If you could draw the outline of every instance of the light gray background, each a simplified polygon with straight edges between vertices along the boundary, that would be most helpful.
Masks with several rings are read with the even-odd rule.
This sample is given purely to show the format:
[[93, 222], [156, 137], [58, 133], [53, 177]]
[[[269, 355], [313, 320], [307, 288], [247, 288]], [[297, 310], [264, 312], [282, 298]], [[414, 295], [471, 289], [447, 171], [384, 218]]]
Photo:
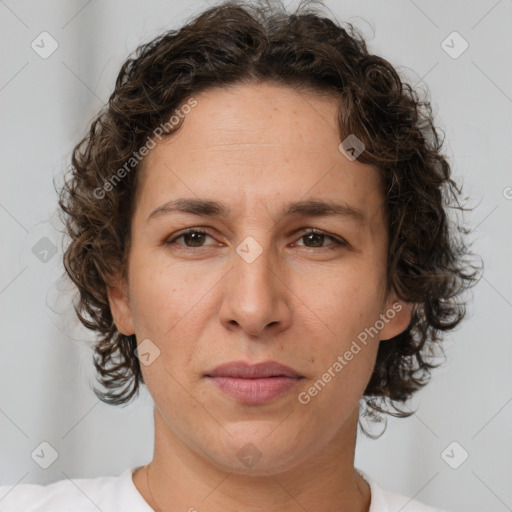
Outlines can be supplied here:
[[[110, 407], [98, 401], [89, 387], [94, 378], [90, 347], [92, 338], [78, 326], [70, 307], [70, 292], [61, 291], [62, 249], [55, 218], [56, 197], [52, 183], [68, 165], [72, 147], [85, 132], [92, 117], [108, 99], [121, 64], [135, 47], [169, 28], [174, 28], [208, 5], [203, 1], [136, 0], [35, 1], [0, 0], [0, 141], [1, 145], [0, 230], [0, 312], [1, 316], [0, 389], [0, 483], [47, 483], [65, 478], [116, 475], [129, 466], [147, 463], [151, 459], [153, 443], [152, 401], [144, 387], [138, 400], [126, 407]], [[512, 4], [511, 0], [453, 1], [427, 0], [359, 1], [326, 1], [340, 19], [355, 23], [366, 35], [371, 50], [393, 62], [413, 84], [428, 85], [439, 126], [446, 131], [446, 148], [456, 176], [463, 176], [465, 189], [476, 209], [469, 215], [476, 249], [486, 262], [484, 276], [476, 288], [466, 322], [447, 338], [447, 363], [433, 373], [433, 381], [410, 403], [419, 411], [409, 419], [389, 419], [386, 433], [375, 442], [360, 435], [355, 464], [386, 488], [455, 512], [503, 512], [512, 510], [512, 298], [511, 245], [512, 181], [510, 149], [512, 130], [512, 75], [510, 65], [512, 50]], [[58, 451], [58, 459], [46, 470], [37, 466], [30, 454], [45, 440]], [[446, 53], [440, 43], [455, 30], [469, 43], [469, 48], [455, 60]], [[49, 31], [60, 47], [44, 60], [30, 46], [42, 31]], [[45, 236], [59, 249], [45, 264], [31, 249]], [[440, 455], [453, 440], [461, 445], [448, 453], [456, 463], [465, 449], [470, 457], [457, 469], [452, 469]]]

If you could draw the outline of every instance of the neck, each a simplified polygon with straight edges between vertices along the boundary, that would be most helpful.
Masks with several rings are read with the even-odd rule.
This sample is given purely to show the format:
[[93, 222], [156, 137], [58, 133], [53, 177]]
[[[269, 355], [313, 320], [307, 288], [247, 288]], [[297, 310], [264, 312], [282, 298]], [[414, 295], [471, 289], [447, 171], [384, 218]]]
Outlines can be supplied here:
[[147, 467], [139, 469], [133, 476], [134, 484], [141, 495], [155, 511], [184, 510], [207, 510], [211, 512], [226, 512], [246, 509], [249, 504], [251, 511], [258, 512], [298, 511], [321, 509], [326, 512], [368, 512], [370, 504], [370, 490], [368, 484], [354, 471], [354, 457], [358, 415], [354, 414], [343, 426], [339, 433], [312, 457], [278, 472], [264, 471], [259, 474], [248, 473], [244, 474], [220, 467], [205, 454], [194, 451], [168, 427], [159, 411], [155, 407], [155, 444], [154, 457], [148, 474]]

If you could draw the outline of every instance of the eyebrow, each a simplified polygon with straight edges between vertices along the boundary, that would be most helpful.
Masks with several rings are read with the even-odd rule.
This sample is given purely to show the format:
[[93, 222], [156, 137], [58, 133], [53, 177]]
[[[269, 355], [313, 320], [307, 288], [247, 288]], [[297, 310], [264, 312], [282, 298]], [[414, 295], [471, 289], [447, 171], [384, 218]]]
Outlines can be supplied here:
[[[285, 217], [302, 217], [340, 216], [351, 218], [361, 224], [367, 219], [363, 211], [355, 207], [345, 203], [340, 203], [330, 200], [310, 199], [289, 203], [286, 207], [282, 215]], [[200, 216], [227, 218], [231, 215], [231, 209], [225, 205], [219, 202], [211, 200], [186, 198], [179, 198], [168, 202], [158, 207], [151, 212], [148, 217], [148, 221], [157, 217], [175, 212], [191, 213]]]

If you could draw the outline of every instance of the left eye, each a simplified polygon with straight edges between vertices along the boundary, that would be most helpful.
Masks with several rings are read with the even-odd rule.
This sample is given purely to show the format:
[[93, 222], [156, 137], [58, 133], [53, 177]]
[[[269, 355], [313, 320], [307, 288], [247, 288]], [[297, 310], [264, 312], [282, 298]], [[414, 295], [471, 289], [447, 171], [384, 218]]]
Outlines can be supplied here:
[[333, 243], [328, 245], [345, 245], [345, 243], [338, 239], [320, 230], [315, 230], [313, 229], [306, 232], [301, 236], [299, 240], [305, 239], [315, 244], [311, 246], [305, 246], [310, 248], [321, 247], [326, 247], [322, 245], [326, 239], [330, 239]]

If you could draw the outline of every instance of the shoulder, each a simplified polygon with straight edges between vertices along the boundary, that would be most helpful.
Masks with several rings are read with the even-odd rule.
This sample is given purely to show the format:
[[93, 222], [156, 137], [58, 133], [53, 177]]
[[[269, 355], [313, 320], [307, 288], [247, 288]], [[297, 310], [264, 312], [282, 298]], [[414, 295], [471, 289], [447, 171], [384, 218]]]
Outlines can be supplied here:
[[369, 512], [395, 512], [399, 510], [403, 512], [448, 512], [438, 508], [432, 507], [406, 496], [383, 489], [377, 482], [366, 473], [356, 468], [356, 471], [366, 480], [370, 487], [371, 491], [371, 502]]
[[61, 480], [47, 485], [29, 484], [21, 484], [5, 486], [0, 486], [0, 511], [5, 512], [67, 512], [71, 510], [85, 512], [102, 510], [104, 512], [115, 512], [123, 510], [123, 504], [130, 504], [130, 510], [137, 512], [151, 512], [150, 508], [137, 491], [132, 480], [132, 472], [137, 468], [128, 468], [120, 476], [109, 476], [93, 478], [78, 478]]

